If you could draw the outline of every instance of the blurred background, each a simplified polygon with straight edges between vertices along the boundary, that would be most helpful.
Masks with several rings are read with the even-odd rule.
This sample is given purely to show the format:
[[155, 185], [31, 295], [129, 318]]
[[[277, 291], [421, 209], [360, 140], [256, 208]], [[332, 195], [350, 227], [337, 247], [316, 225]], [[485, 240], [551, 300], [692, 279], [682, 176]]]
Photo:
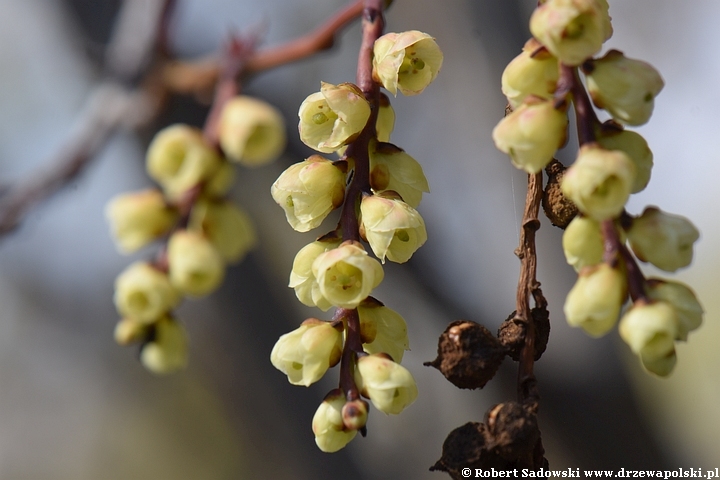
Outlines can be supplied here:
[[[317, 235], [294, 233], [269, 195], [270, 185], [285, 168], [310, 154], [296, 136], [297, 107], [321, 82], [354, 81], [360, 26], [348, 27], [333, 50], [250, 78], [244, 90], [276, 105], [286, 114], [290, 143], [285, 156], [268, 168], [240, 169], [232, 197], [254, 217], [261, 243], [242, 263], [229, 269], [222, 289], [206, 299], [185, 302], [178, 311], [192, 338], [189, 369], [164, 378], [145, 372], [134, 349], [116, 346], [112, 334], [117, 317], [112, 301], [114, 277], [132, 260], [152, 256], [152, 246], [129, 259], [116, 253], [102, 211], [112, 196], [151, 185], [144, 173], [144, 149], [153, 130], [178, 121], [201, 125], [207, 111], [189, 98], [172, 99], [167, 111], [148, 132], [115, 134], [94, 161], [60, 193], [31, 212], [19, 229], [0, 239], [0, 479], [434, 479], [447, 477], [427, 470], [440, 457], [443, 440], [450, 431], [468, 421], [480, 421], [490, 405], [514, 397], [516, 366], [507, 360], [494, 380], [483, 391], [460, 391], [422, 363], [435, 358], [437, 338], [452, 319], [478, 320], [494, 331], [513, 309], [519, 263], [514, 255], [527, 181], [493, 145], [490, 134], [506, 106], [498, 83], [503, 68], [529, 37], [527, 24], [534, 0], [396, 0], [386, 16], [387, 31], [420, 30], [435, 36], [446, 58], [438, 80], [418, 97], [392, 99], [398, 120], [391, 140], [422, 163], [432, 191], [419, 208], [427, 223], [429, 240], [407, 265], [386, 264], [386, 278], [375, 295], [408, 321], [411, 350], [402, 362], [418, 380], [420, 399], [398, 417], [371, 410], [367, 438], [357, 438], [340, 453], [325, 455], [315, 447], [310, 422], [318, 404], [337, 381], [337, 368], [311, 388], [294, 387], [269, 363], [269, 353], [277, 338], [321, 311], [301, 306], [286, 284], [295, 253]], [[650, 123], [638, 129], [655, 153], [655, 166], [649, 188], [632, 198], [627, 210], [636, 215], [648, 204], [691, 218], [702, 232], [693, 266], [673, 277], [691, 284], [706, 308], [705, 324], [679, 349], [677, 370], [665, 381], [648, 376], [615, 331], [598, 341], [566, 325], [561, 305], [576, 276], [561, 254], [561, 232], [545, 221], [539, 233], [539, 277], [550, 305], [552, 330], [548, 349], [536, 367], [541, 395], [540, 425], [551, 468], [714, 468], [720, 466], [720, 360], [718, 315], [720, 311], [720, 227], [717, 221], [720, 169], [716, 113], [720, 107], [720, 65], [711, 49], [720, 42], [720, 3], [709, 0], [610, 0], [615, 33], [604, 49], [616, 48], [656, 66], [666, 81]], [[102, 81], [100, 62], [122, 2], [118, 0], [0, 0], [0, 190], [42, 167], [64, 145], [94, 88]], [[264, 25], [266, 46], [281, 43], [309, 31], [347, 3], [343, 0], [178, 0], [170, 25], [170, 50], [181, 59], [217, 52], [230, 33]], [[572, 162], [573, 143], [560, 158]], [[319, 234], [335, 226], [329, 218]]]

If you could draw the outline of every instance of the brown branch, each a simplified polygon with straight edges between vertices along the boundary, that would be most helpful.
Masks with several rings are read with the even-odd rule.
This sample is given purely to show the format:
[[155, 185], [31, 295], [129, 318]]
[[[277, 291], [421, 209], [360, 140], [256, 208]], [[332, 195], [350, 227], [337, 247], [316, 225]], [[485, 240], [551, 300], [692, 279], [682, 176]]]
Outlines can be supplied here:
[[[91, 161], [117, 129], [126, 126], [136, 126], [155, 116], [160, 108], [159, 97], [144, 89], [152, 89], [152, 81], [143, 82], [143, 88], [132, 92], [118, 86], [118, 81], [127, 81], [151, 69], [145, 59], [157, 48], [158, 38], [163, 37], [160, 27], [165, 24], [170, 0], [161, 3], [153, 2], [154, 7], [149, 7], [146, 1], [126, 0], [120, 13], [113, 38], [108, 48], [105, 70], [114, 76], [97, 87], [88, 105], [78, 121], [79, 126], [75, 134], [70, 137], [62, 148], [41, 169], [32, 172], [23, 180], [8, 188], [0, 198], [0, 235], [4, 235], [16, 228], [28, 210], [48, 197], [80, 173], [87, 164]], [[149, 14], [156, 15], [147, 19]], [[146, 74], [147, 79], [153, 75]], [[144, 20], [138, 23], [139, 17]]]
[[537, 399], [539, 397], [533, 371], [535, 354], [535, 333], [536, 329], [530, 307], [529, 300], [532, 294], [537, 306], [544, 308], [546, 304], [536, 277], [537, 263], [537, 255], [535, 241], [535, 235], [540, 226], [538, 215], [542, 199], [542, 172], [528, 175], [528, 185], [519, 246], [515, 252], [521, 262], [521, 270], [517, 290], [515, 319], [522, 322], [526, 325], [524, 340], [524, 345], [521, 352], [518, 371], [518, 398], [521, 403], [527, 400]]

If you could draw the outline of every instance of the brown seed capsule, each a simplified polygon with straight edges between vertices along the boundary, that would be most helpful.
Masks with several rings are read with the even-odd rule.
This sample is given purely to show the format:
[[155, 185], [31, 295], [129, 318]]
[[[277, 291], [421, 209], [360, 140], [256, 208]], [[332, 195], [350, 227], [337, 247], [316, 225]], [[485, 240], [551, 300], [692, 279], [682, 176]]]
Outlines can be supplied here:
[[[500, 342], [507, 350], [508, 354], [513, 360], [518, 361], [524, 344], [526, 323], [515, 318], [516, 313], [514, 310], [500, 326], [498, 332], [498, 337]], [[534, 361], [539, 360], [546, 348], [549, 337], [550, 327], [549, 314], [546, 308], [535, 307], [531, 311], [532, 319], [535, 328]]]
[[487, 455], [487, 451], [485, 448], [485, 424], [474, 422], [469, 422], [464, 425], [455, 429], [451, 432], [443, 443], [442, 454], [441, 458], [430, 468], [430, 471], [440, 471], [448, 473], [455, 480], [464, 478], [462, 472], [464, 468], [481, 468], [480, 464], [482, 457]]
[[506, 350], [500, 342], [488, 329], [481, 325], [470, 321], [456, 321], [451, 323], [439, 338], [437, 358], [431, 362], [425, 362], [424, 365], [435, 367], [452, 383], [457, 387], [470, 389], [481, 388], [495, 375], [506, 354]]
[[564, 230], [570, 222], [578, 213], [578, 209], [576, 205], [562, 193], [561, 186], [562, 179], [567, 168], [555, 159], [544, 169], [549, 177], [543, 193], [542, 204], [545, 214], [552, 224]]
[[493, 407], [487, 412], [485, 421], [486, 427], [486, 448], [490, 451], [511, 462], [532, 463], [533, 454], [540, 436], [536, 415], [529, 407], [511, 401], [499, 404]]

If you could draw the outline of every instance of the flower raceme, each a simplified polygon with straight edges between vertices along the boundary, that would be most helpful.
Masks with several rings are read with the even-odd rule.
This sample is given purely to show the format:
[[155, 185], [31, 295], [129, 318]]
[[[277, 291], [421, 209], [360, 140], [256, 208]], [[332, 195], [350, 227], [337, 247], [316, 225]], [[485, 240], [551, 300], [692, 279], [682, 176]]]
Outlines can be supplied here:
[[358, 87], [349, 83], [340, 84], [336, 86], [328, 83], [321, 82], [321, 91], [310, 95], [302, 103], [299, 110], [299, 129], [300, 139], [311, 148], [324, 153], [331, 153], [353, 141], [365, 126], [370, 116], [370, 106]]
[[263, 165], [276, 159], [284, 150], [286, 142], [285, 124], [282, 115], [276, 108], [265, 102], [250, 96], [241, 95], [233, 98], [226, 103], [222, 110], [218, 126], [220, 146], [227, 157], [236, 162], [251, 167]]
[[337, 307], [352, 309], [357, 307], [363, 300], [369, 296], [372, 290], [380, 284], [384, 276], [381, 264], [376, 260], [370, 257], [359, 242], [348, 240], [336, 248], [320, 254], [313, 262], [312, 271], [316, 279], [320, 292], [329, 303]]
[[365, 195], [360, 204], [361, 218], [361, 233], [367, 240], [376, 256], [384, 263], [386, 257], [393, 262], [402, 263], [408, 261], [418, 248], [424, 244], [427, 239], [427, 234], [424, 221], [417, 211], [402, 201], [387, 195]]
[[166, 234], [177, 220], [178, 212], [167, 204], [164, 197], [160, 191], [153, 189], [143, 191], [123, 194], [114, 197], [106, 206], [105, 215], [109, 222], [118, 249], [124, 253], [131, 253]]
[[329, 213], [343, 203], [345, 191], [345, 173], [333, 162], [318, 155], [313, 155], [304, 161], [293, 165], [283, 172], [271, 187], [271, 194], [276, 203], [284, 209], [288, 223], [297, 231], [305, 232], [318, 227]]
[[541, 99], [537, 97], [529, 97], [515, 110], [502, 119], [494, 129], [492, 135], [494, 141], [497, 148], [510, 156], [513, 165], [530, 173], [537, 173], [550, 163], [556, 151], [565, 142], [568, 119], [564, 109], [557, 109], [551, 101]]
[[357, 363], [355, 381], [363, 395], [369, 398], [377, 409], [387, 414], [398, 414], [415, 401], [418, 393], [416, 383], [408, 370], [392, 360], [381, 354], [372, 354], [358, 358]]
[[320, 379], [328, 369], [339, 362], [342, 351], [342, 333], [337, 329], [343, 325], [336, 326], [331, 323], [312, 318], [303, 322], [299, 328], [280, 337], [271, 353], [271, 362], [279, 370], [286, 374], [290, 384], [308, 386]]
[[392, 94], [396, 96], [398, 90], [404, 95], [409, 96], [419, 94], [435, 79], [441, 68], [443, 60], [443, 54], [434, 39], [428, 34], [414, 30], [400, 33], [388, 33], [377, 39], [374, 45], [373, 66], [373, 78]]

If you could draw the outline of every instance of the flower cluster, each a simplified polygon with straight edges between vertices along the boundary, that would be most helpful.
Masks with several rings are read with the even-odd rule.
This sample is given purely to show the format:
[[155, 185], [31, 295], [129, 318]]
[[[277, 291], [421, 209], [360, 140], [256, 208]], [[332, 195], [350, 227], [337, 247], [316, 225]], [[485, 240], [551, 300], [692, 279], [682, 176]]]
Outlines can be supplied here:
[[[577, 206], [579, 213], [566, 228], [562, 239], [567, 262], [579, 272], [579, 278], [567, 297], [564, 309], [568, 324], [582, 328], [592, 336], [602, 336], [614, 327], [629, 295], [632, 304], [622, 316], [619, 332], [647, 370], [661, 376], [668, 375], [676, 362], [674, 341], [686, 339], [689, 331], [699, 327], [702, 317], [702, 308], [689, 288], [679, 283], [643, 277], [636, 260], [647, 262], [662, 270], [673, 272], [690, 264], [699, 231], [686, 219], [649, 206], [640, 216], [632, 216], [624, 210], [630, 195], [641, 191], [648, 185], [654, 157], [643, 136], [624, 127], [644, 125], [651, 116], [655, 98], [663, 87], [662, 76], [650, 65], [613, 49], [597, 59], [603, 44], [613, 33], [607, 0], [546, 0], [532, 15], [530, 29], [534, 37], [507, 67], [502, 78], [502, 88], [513, 110], [494, 128], [493, 137], [498, 149], [508, 154], [515, 166], [532, 174], [542, 171], [552, 160], [556, 150], [565, 143], [568, 122], [566, 111], [571, 102], [574, 106], [580, 146], [576, 161], [564, 173], [561, 186], [563, 195]], [[594, 108], [605, 110], [613, 119], [601, 124], [596, 115]], [[580, 78], [580, 71], [584, 74], [587, 92]]]
[[[340, 363], [340, 386], [326, 396], [313, 418], [312, 427], [318, 447], [325, 452], [334, 452], [342, 448], [360, 432], [364, 435], [369, 405], [362, 397], [369, 399], [377, 409], [387, 414], [398, 414], [416, 399], [417, 389], [412, 374], [399, 363], [409, 344], [405, 319], [370, 295], [385, 277], [381, 262], [406, 263], [427, 239], [425, 224], [416, 208], [429, 188], [421, 167], [415, 159], [388, 141], [396, 119], [389, 100], [379, 89], [380, 83], [392, 94], [418, 95], [436, 76], [442, 64], [442, 54], [430, 35], [415, 31], [375, 36], [374, 51], [359, 67], [369, 74], [361, 85], [321, 83], [320, 91], [307, 97], [299, 108], [299, 135], [304, 144], [325, 155], [335, 153], [339, 158], [335, 160], [316, 154], [286, 169], [271, 187], [272, 198], [284, 211], [288, 222], [295, 231], [305, 232], [318, 228], [332, 211], [341, 209], [340, 220], [336, 228], [300, 250], [294, 260], [289, 282], [300, 302], [326, 311], [334, 306], [336, 310], [332, 321], [309, 318], [297, 329], [280, 337], [271, 354], [271, 364], [287, 375], [291, 384], [307, 386], [319, 380], [329, 368]], [[371, 29], [366, 27], [363, 35], [372, 35]], [[369, 254], [365, 244], [369, 245], [374, 257]]]
[[222, 283], [226, 264], [240, 261], [257, 241], [249, 215], [225, 197], [233, 184], [235, 171], [228, 159], [246, 166], [257, 166], [271, 161], [281, 153], [285, 145], [285, 127], [281, 116], [274, 107], [252, 97], [238, 96], [229, 100], [223, 107], [218, 126], [220, 149], [207, 140], [201, 130], [182, 124], [172, 125], [157, 133], [148, 148], [146, 163], [147, 173], [161, 188], [123, 194], [112, 199], [106, 207], [106, 215], [119, 250], [125, 253], [132, 253], [155, 241], [163, 241], [163, 246], [154, 260], [134, 262], [119, 275], [115, 283], [114, 301], [121, 318], [115, 329], [115, 340], [120, 344], [141, 343], [140, 360], [146, 368], [155, 373], [170, 373], [186, 366], [188, 337], [185, 330], [172, 313], [184, 296], [199, 298], [212, 293]]

